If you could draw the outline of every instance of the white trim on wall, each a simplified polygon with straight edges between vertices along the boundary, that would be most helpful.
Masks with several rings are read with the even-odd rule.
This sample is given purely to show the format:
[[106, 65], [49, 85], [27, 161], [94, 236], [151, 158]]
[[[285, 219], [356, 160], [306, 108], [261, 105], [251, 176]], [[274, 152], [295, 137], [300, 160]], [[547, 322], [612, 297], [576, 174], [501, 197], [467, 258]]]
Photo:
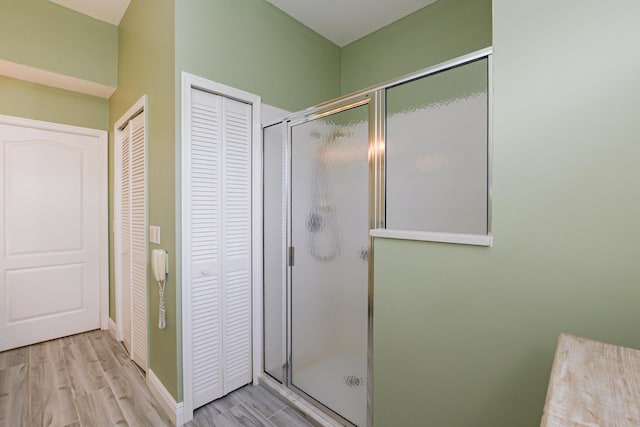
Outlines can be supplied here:
[[71, 91], [102, 98], [109, 99], [116, 89], [116, 87], [109, 86], [94, 82], [48, 71], [24, 65], [0, 59], [0, 75], [20, 80]]
[[191, 228], [189, 211], [190, 206], [188, 178], [192, 175], [189, 160], [190, 141], [189, 136], [191, 132], [190, 123], [191, 88], [197, 88], [250, 104], [252, 108], [252, 261], [252, 348], [253, 356], [252, 367], [254, 384], [257, 384], [262, 368], [262, 242], [262, 155], [261, 98], [257, 95], [184, 72], [182, 72], [181, 97], [181, 124], [182, 128], [181, 143], [181, 190], [182, 194], [181, 209], [181, 225], [182, 305], [182, 363], [184, 416], [183, 421], [187, 422], [193, 418], [192, 373], [191, 355], [192, 341], [190, 332], [192, 328], [191, 315], [191, 242], [184, 231]]
[[159, 379], [151, 369], [149, 369], [146, 376], [146, 383], [152, 394], [160, 404], [165, 413], [176, 426], [180, 426], [184, 424], [184, 407], [183, 402], [177, 403], [173, 397], [164, 386]]
[[261, 105], [261, 117], [262, 127], [267, 127], [271, 125], [276, 124], [280, 122], [286, 117], [292, 114], [292, 112], [267, 104], [263, 103]]
[[262, 134], [261, 98], [253, 94], [252, 113], [253, 111], [252, 160], [252, 273], [253, 277], [252, 286], [253, 308], [252, 306], [253, 336], [253, 384], [257, 385], [263, 370], [263, 268], [263, 184]]
[[443, 243], [460, 244], [491, 247], [493, 244], [493, 235], [470, 234], [454, 233], [416, 231], [385, 229], [374, 229], [369, 232], [370, 237], [408, 240], [423, 241]]
[[117, 341], [118, 340], [117, 336], [118, 332], [118, 328], [116, 324], [113, 319], [109, 318], [109, 326], [108, 330], [109, 334], [113, 339]]
[[186, 236], [186, 231], [191, 228], [190, 216], [185, 213], [189, 208], [190, 200], [188, 196], [188, 187], [185, 181], [192, 174], [186, 146], [191, 131], [189, 115], [191, 101], [191, 75], [183, 72], [181, 78], [181, 126], [182, 132], [180, 144], [181, 150], [181, 225], [180, 229], [181, 237], [181, 273], [182, 307], [181, 311], [182, 317], [182, 363], [184, 419], [187, 423], [193, 418], [192, 367], [191, 356], [192, 340], [190, 332], [192, 328], [191, 313], [191, 287], [187, 284], [191, 283], [191, 242]]
[[[121, 195], [122, 182], [121, 178], [122, 170], [121, 160], [122, 150], [122, 139], [121, 130], [134, 116], [143, 111], [148, 112], [148, 95], [144, 95], [134, 103], [116, 122], [113, 129], [114, 141], [114, 215], [113, 223], [114, 243], [114, 271], [115, 301], [115, 322], [117, 326], [117, 334], [116, 339], [123, 342], [122, 295], [122, 285], [119, 279], [122, 268], [120, 253], [122, 252], [122, 248], [120, 235], [122, 222], [121, 213], [122, 204]], [[148, 114], [145, 114], [145, 129], [148, 130]], [[147, 365], [145, 370], [149, 370], [149, 363], [150, 359], [147, 354]], [[148, 138], [148, 132], [145, 132], [145, 139]], [[144, 146], [148, 146], [147, 140]], [[147, 342], [147, 350], [150, 347]]]
[[102, 330], [109, 330], [109, 268], [108, 201], [108, 131], [55, 123], [4, 115], [0, 115], [0, 123], [12, 125], [72, 134], [84, 135], [96, 138], [100, 145], [99, 150], [100, 174], [99, 207], [100, 211], [98, 244], [99, 248], [100, 304], [100, 326]]
[[99, 134], [100, 147], [101, 181], [99, 199], [100, 199], [99, 240], [100, 263], [101, 291], [101, 329], [106, 331], [109, 327], [109, 234], [108, 187], [109, 189], [108, 171], [109, 167], [108, 162], [108, 131], [97, 131]]

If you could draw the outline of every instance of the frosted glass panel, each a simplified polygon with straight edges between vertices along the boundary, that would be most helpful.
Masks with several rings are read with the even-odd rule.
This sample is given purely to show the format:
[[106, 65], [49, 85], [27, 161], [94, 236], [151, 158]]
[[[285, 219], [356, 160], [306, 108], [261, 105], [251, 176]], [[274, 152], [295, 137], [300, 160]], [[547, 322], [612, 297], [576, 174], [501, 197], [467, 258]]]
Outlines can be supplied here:
[[483, 59], [387, 89], [386, 180], [386, 225], [388, 229], [479, 234], [487, 234], [487, 162], [488, 156], [487, 59]]
[[283, 368], [286, 359], [284, 346], [286, 315], [284, 311], [285, 261], [283, 256], [285, 248], [285, 195], [284, 178], [285, 164], [283, 136], [283, 124], [277, 124], [264, 129], [263, 139], [264, 151], [264, 212], [263, 216], [264, 224], [264, 371], [283, 383]]
[[368, 107], [366, 105], [292, 127], [292, 243], [295, 248], [295, 264], [292, 270], [292, 384], [356, 425], [366, 425], [366, 414], [368, 268], [367, 256], [368, 234]]

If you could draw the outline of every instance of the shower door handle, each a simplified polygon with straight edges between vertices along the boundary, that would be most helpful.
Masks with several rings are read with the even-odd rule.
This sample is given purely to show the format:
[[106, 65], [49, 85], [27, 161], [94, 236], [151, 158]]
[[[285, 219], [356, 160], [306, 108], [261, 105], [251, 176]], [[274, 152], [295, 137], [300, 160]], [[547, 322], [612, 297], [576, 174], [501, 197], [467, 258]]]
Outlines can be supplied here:
[[295, 251], [293, 246], [289, 246], [291, 247], [288, 247], [287, 256], [287, 262], [289, 267], [293, 267], [294, 265], [294, 259]]

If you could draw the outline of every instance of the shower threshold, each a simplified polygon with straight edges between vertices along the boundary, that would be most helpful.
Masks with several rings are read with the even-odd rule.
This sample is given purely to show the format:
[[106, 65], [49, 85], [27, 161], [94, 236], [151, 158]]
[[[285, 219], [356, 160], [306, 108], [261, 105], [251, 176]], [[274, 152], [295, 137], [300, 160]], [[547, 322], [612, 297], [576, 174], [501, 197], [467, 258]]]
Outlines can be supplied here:
[[272, 393], [278, 398], [305, 414], [310, 422], [320, 427], [342, 427], [346, 424], [335, 419], [299, 395], [295, 393], [267, 375], [264, 374], [259, 377], [259, 383]]

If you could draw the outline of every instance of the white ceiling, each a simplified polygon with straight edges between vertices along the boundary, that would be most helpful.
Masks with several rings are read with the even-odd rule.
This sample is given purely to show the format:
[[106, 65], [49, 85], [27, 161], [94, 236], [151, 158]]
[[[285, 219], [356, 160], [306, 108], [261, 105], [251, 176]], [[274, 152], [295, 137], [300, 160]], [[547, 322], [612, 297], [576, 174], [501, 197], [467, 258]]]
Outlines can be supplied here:
[[[367, 35], [438, 0], [265, 0], [339, 46], [342, 47]], [[50, 1], [114, 25], [118, 26], [131, 0], [50, 0]]]
[[49, 0], [52, 2], [76, 11], [117, 26], [120, 22], [129, 5], [130, 0]]
[[361, 38], [438, 0], [266, 0], [270, 3], [341, 47]]

